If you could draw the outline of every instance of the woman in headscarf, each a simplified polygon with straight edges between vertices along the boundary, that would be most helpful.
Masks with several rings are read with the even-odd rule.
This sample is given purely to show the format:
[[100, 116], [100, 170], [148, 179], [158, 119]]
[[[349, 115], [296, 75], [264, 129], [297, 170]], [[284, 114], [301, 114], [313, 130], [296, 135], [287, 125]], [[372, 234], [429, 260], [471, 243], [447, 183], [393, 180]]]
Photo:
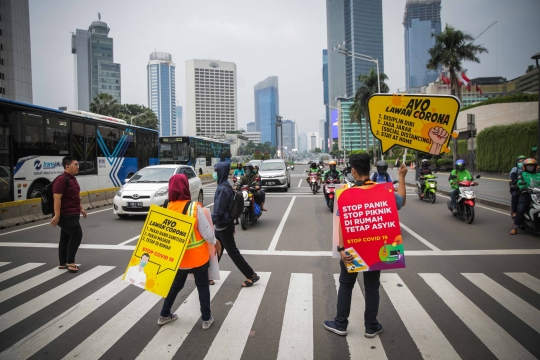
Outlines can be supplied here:
[[199, 295], [199, 299], [202, 316], [202, 327], [205, 331], [213, 324], [214, 320], [211, 314], [210, 305], [210, 296], [208, 272], [209, 262], [208, 243], [216, 246], [218, 253], [222, 252], [220, 244], [216, 240], [211, 227], [202, 209], [202, 205], [198, 202], [192, 202], [188, 180], [185, 174], [176, 174], [171, 177], [169, 181], [168, 198], [169, 202], [167, 208], [170, 210], [178, 212], [195, 218], [194, 229], [170, 290], [164, 301], [158, 322], [160, 326], [179, 318], [176, 314], [171, 313], [171, 308], [175, 300], [177, 295], [184, 286], [189, 273], [194, 274], [195, 282]]

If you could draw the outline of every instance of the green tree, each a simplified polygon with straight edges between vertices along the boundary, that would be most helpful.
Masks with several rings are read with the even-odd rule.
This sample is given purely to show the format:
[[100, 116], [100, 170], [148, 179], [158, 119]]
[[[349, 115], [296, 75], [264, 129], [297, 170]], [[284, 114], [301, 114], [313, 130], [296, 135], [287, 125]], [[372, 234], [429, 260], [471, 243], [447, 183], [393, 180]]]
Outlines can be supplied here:
[[115, 100], [113, 96], [107, 93], [99, 93], [93, 100], [93, 101], [90, 105], [90, 111], [97, 114], [115, 117], [117, 117], [120, 111], [120, 104]]
[[155, 113], [151, 109], [146, 107], [142, 105], [134, 104], [124, 104], [120, 106], [120, 111], [118, 115], [119, 118], [126, 120], [128, 124], [132, 124], [138, 126], [156, 130], [158, 130], [158, 119]]
[[[437, 70], [442, 66], [446, 67], [450, 73], [451, 94], [457, 96], [460, 102], [462, 101], [461, 85], [458, 82], [457, 72], [462, 70], [462, 61], [468, 61], [481, 63], [477, 55], [489, 51], [481, 45], [473, 45], [474, 37], [468, 33], [457, 30], [446, 23], [445, 30], [438, 34], [432, 34], [432, 37], [435, 37], [435, 44], [432, 48], [428, 50], [430, 57], [427, 64], [427, 69]], [[453, 137], [453, 148], [457, 149], [457, 140]], [[457, 152], [454, 150], [454, 163], [457, 159]]]
[[[369, 125], [368, 100], [372, 95], [379, 92], [378, 87], [378, 79], [376, 70], [373, 67], [368, 75], [364, 74], [359, 75], [358, 79], [363, 85], [357, 89], [355, 96], [353, 105], [350, 108], [350, 114], [351, 122], [357, 122], [360, 126], [361, 137], [363, 137], [363, 131], [361, 127], [361, 120], [363, 115], [366, 120], [365, 127], [366, 134], [369, 134]], [[380, 93], [387, 93], [389, 90], [388, 85], [384, 82], [388, 79], [387, 75], [381, 72], [379, 73], [380, 87]]]
[[316, 148], [312, 151], [315, 153], [320, 153], [323, 151], [321, 149], [317, 147], [318, 148]]

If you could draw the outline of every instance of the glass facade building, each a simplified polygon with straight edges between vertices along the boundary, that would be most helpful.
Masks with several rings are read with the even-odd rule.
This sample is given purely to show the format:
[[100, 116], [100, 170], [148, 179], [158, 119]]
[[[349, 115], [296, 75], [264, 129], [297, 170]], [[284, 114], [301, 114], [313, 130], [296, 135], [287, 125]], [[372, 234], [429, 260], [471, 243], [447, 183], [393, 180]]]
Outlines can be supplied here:
[[406, 91], [414, 93], [419, 91], [421, 86], [425, 86], [437, 79], [439, 71], [428, 70], [426, 66], [430, 57], [428, 51], [435, 43], [435, 38], [431, 35], [441, 33], [441, 0], [407, 0], [403, 19], [405, 42], [405, 63]]
[[150, 55], [150, 60], [147, 66], [148, 86], [148, 107], [154, 111], [159, 121], [159, 127], [160, 137], [177, 135], [176, 101], [175, 80], [175, 64], [172, 60], [171, 54], [160, 52], [155, 52]]
[[249, 124], [248, 122], [246, 126], [247, 128], [247, 132], [255, 132], [257, 131], [256, 124], [255, 122], [249, 122]]
[[121, 93], [121, 68], [120, 64], [98, 61], [98, 85], [99, 93], [107, 93], [111, 95], [116, 99], [120, 99]]
[[344, 149], [351, 150], [364, 150], [374, 146], [375, 142], [375, 139], [368, 124], [366, 124], [366, 120], [363, 116], [359, 125], [357, 122], [351, 122], [350, 113], [350, 108], [354, 102], [352, 98], [344, 101], [338, 101], [339, 113], [339, 141], [338, 145], [340, 150]]
[[296, 139], [298, 134], [296, 132], [296, 122], [289, 120], [284, 120], [282, 123], [284, 154], [290, 154], [292, 149], [296, 148]]
[[330, 117], [329, 98], [328, 75], [328, 50], [324, 48], [323, 53], [323, 67], [322, 71], [323, 79], [323, 96], [325, 108], [325, 114], [324, 129], [320, 129], [320, 133], [323, 138], [324, 142], [322, 149], [326, 152], [329, 152], [328, 144], [330, 125]]
[[183, 107], [179, 105], [177, 105], [176, 108], [176, 115], [177, 127], [177, 131], [176, 136], [183, 136]]
[[255, 115], [256, 131], [261, 132], [262, 134], [262, 143], [271, 142], [272, 146], [276, 146], [276, 117], [279, 113], [279, 103], [278, 80], [278, 76], [271, 76], [255, 85], [254, 89], [255, 109]]

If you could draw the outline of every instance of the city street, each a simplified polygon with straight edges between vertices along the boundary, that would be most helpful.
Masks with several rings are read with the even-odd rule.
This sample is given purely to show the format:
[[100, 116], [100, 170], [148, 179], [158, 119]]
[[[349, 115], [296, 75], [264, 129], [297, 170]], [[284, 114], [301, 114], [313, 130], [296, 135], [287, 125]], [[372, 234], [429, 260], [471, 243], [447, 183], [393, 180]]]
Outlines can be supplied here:
[[[412, 188], [407, 188], [407, 205], [399, 212], [407, 265], [406, 269], [382, 272], [381, 279], [379, 319], [385, 331], [371, 340], [364, 337], [362, 276], [354, 290], [347, 337], [340, 337], [324, 329], [323, 321], [335, 317], [339, 261], [331, 256], [332, 216], [320, 191], [314, 196], [305, 183], [304, 165], [297, 165], [291, 176], [291, 187], [288, 192], [267, 191], [266, 214], [246, 231], [236, 226], [236, 241], [244, 256], [261, 278], [252, 288], [240, 288], [244, 277], [225, 254], [220, 264], [221, 280], [211, 287], [212, 313], [216, 321], [209, 330], [202, 330], [197, 292], [194, 282], [189, 280], [172, 307], [180, 319], [160, 328], [156, 322], [163, 302], [161, 298], [119, 280], [127, 266], [145, 218], [120, 219], [112, 213], [111, 206], [90, 210], [88, 219], [81, 219], [84, 235], [76, 260], [80, 265], [79, 273], [73, 274], [58, 269], [57, 252], [59, 229], [50, 227], [47, 222], [39, 222], [0, 231], [0, 359], [187, 359], [472, 359], [540, 359], [540, 237], [520, 231], [516, 236], [509, 235], [512, 223], [507, 211], [477, 205], [475, 221], [470, 226], [449, 212], [446, 205], [447, 197], [439, 195], [435, 204], [419, 201]], [[204, 186], [205, 206], [212, 207], [216, 183]], [[481, 184], [504, 184], [506, 192], [497, 195], [508, 202], [507, 185], [502, 181], [484, 179]], [[446, 185], [447, 175], [441, 174], [439, 180]]]

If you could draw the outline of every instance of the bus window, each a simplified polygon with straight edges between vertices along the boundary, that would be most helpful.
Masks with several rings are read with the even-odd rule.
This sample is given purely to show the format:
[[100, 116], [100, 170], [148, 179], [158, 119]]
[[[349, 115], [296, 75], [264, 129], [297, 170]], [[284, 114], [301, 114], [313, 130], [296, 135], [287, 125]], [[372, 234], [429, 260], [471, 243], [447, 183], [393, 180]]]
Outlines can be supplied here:
[[138, 164], [139, 169], [143, 168], [150, 165], [150, 159], [153, 153], [152, 150], [152, 140], [153, 136], [147, 133], [141, 132], [139, 131], [137, 135], [138, 137], [137, 149], [138, 157], [137, 155], [139, 161]]
[[17, 156], [22, 157], [33, 155], [40, 155], [41, 153], [43, 138], [43, 120], [41, 116], [36, 114], [22, 112], [21, 131], [19, 141], [19, 148], [24, 150]]
[[136, 141], [137, 135], [133, 129], [127, 129], [123, 131], [122, 130], [123, 135], [129, 143], [129, 144], [124, 155], [122, 156], [126, 157], [137, 158]]
[[98, 173], [97, 168], [97, 157], [96, 134], [96, 126], [87, 124], [85, 126], [86, 133], [85, 134], [86, 143], [85, 141], [86, 148], [85, 146], [85, 156], [81, 159], [84, 159], [85, 165], [85, 174], [89, 175]]
[[51, 156], [60, 155], [64, 156], [69, 155], [70, 151], [69, 140], [70, 140], [69, 133], [69, 120], [47, 115], [45, 118], [45, 138], [43, 155], [47, 155]]
[[[73, 120], [72, 125], [72, 134], [71, 134], [73, 150], [72, 155], [78, 159], [80, 164], [84, 159], [84, 124], [79, 122], [74, 122]], [[81, 165], [79, 168], [79, 175], [81, 175]]]
[[[105, 126], [98, 126], [98, 139], [101, 135], [103, 142], [99, 141], [98, 154], [99, 157], [111, 157], [114, 153], [116, 156], [115, 150], [119, 142], [120, 138], [120, 132], [118, 129]], [[103, 145], [106, 148], [102, 148]]]

